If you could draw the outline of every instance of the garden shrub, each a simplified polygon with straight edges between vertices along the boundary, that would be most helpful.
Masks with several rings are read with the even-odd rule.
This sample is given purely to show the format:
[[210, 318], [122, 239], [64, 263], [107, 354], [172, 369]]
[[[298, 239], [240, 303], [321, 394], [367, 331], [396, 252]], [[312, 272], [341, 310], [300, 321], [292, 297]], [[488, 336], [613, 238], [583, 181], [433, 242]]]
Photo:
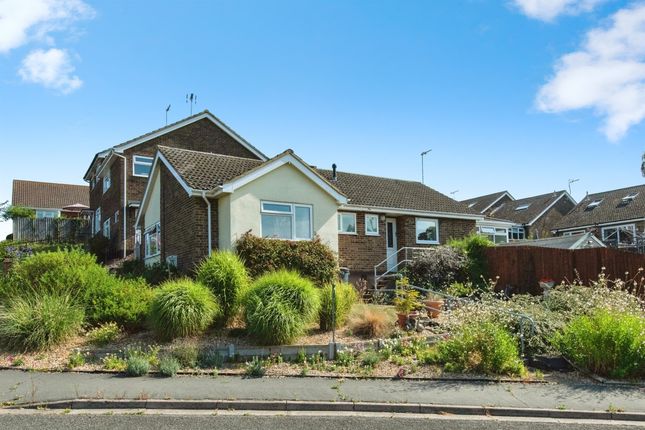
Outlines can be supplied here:
[[366, 305], [358, 305], [353, 308], [348, 321], [348, 325], [353, 334], [369, 338], [381, 338], [388, 337], [394, 330], [395, 326], [396, 316], [391, 308], [383, 306], [364, 304]]
[[186, 345], [178, 345], [172, 349], [172, 356], [180, 363], [182, 367], [187, 368], [192, 368], [196, 367], [198, 360], [198, 356], [199, 352], [197, 346], [188, 344]]
[[155, 293], [151, 304], [149, 313], [151, 325], [157, 336], [164, 339], [170, 339], [201, 334], [208, 328], [216, 317], [221, 313], [213, 294], [204, 286], [189, 279], [180, 279], [164, 283]]
[[179, 278], [179, 273], [177, 268], [164, 262], [157, 262], [151, 265], [147, 265], [144, 261], [135, 259], [126, 261], [117, 269], [116, 274], [120, 277], [126, 279], [133, 279], [142, 278], [149, 284], [153, 286], [159, 285], [168, 280]]
[[138, 328], [144, 324], [153, 295], [153, 291], [143, 279], [119, 279], [112, 276], [108, 276], [99, 281], [90, 283], [84, 293], [82, 299], [86, 307], [87, 321], [93, 324], [108, 322], [114, 322], [128, 329]]
[[456, 372], [472, 372], [490, 374], [524, 375], [526, 370], [519, 356], [519, 350], [515, 338], [502, 327], [489, 322], [483, 323], [472, 323], [465, 326], [449, 339], [438, 344], [438, 360], [445, 364], [445, 371]]
[[228, 251], [220, 251], [214, 253], [200, 264], [196, 271], [196, 279], [211, 290], [217, 298], [221, 308], [224, 322], [228, 321], [235, 316], [238, 311], [241, 297], [249, 285], [249, 280], [246, 269], [243, 262], [235, 253]]
[[362, 366], [370, 368], [374, 368], [378, 364], [380, 360], [380, 356], [376, 351], [372, 350], [367, 350], [360, 355], [359, 358]]
[[251, 276], [255, 278], [272, 271], [283, 269], [296, 271], [319, 286], [325, 285], [336, 280], [338, 276], [338, 263], [334, 252], [317, 237], [310, 241], [290, 241], [261, 238], [253, 235], [249, 232], [243, 235], [235, 244], [237, 252], [244, 262]]
[[199, 367], [208, 369], [213, 368], [221, 368], [224, 362], [224, 359], [215, 346], [207, 346], [199, 350], [197, 361]]
[[142, 357], [137, 356], [133, 356], [126, 359], [126, 364], [125, 371], [128, 376], [135, 377], [143, 376], [149, 373], [150, 369], [150, 365], [149, 361]]
[[306, 327], [318, 314], [320, 307], [320, 300], [319, 295], [312, 282], [293, 272], [283, 270], [266, 274], [255, 281], [244, 299], [245, 320], [248, 333], [258, 341], [265, 344], [277, 344], [290, 343], [305, 332]]
[[462, 279], [467, 265], [467, 260], [463, 252], [455, 248], [448, 246], [438, 246], [431, 248], [425, 249], [416, 256], [409, 265], [406, 270], [408, 276], [411, 284], [420, 287], [438, 290], [443, 290], [451, 283]]
[[23, 259], [38, 253], [69, 249], [81, 248], [78, 245], [62, 243], [42, 242], [31, 242], [7, 240], [8, 241], [0, 241], [0, 262], [6, 257], [10, 257], [19, 260]]
[[83, 321], [84, 313], [82, 308], [75, 303], [69, 295], [44, 292], [37, 294], [33, 293], [22, 296], [12, 296], [0, 310], [0, 343], [9, 349], [20, 350], [46, 350], [58, 345], [79, 332]]
[[482, 235], [474, 233], [461, 239], [453, 239], [449, 241], [449, 246], [459, 250], [465, 255], [467, 259], [465, 269], [467, 276], [471, 282], [480, 288], [484, 288], [489, 275], [488, 272], [486, 256], [486, 249], [495, 245], [488, 238]]
[[109, 238], [107, 238], [101, 234], [96, 234], [89, 239], [88, 244], [88, 250], [90, 254], [94, 255], [98, 262], [105, 263], [109, 258], [108, 254], [111, 242]]
[[116, 340], [120, 337], [121, 333], [121, 329], [117, 324], [113, 322], [101, 324], [101, 325], [92, 329], [86, 335], [90, 343], [99, 346], [104, 346]]
[[567, 327], [555, 336], [555, 342], [563, 355], [579, 366], [599, 375], [617, 378], [628, 378], [645, 376], [645, 316], [626, 313], [616, 313], [603, 309], [597, 309], [593, 314], [580, 316], [573, 319]]
[[169, 377], [174, 377], [181, 368], [180, 362], [174, 357], [166, 356], [161, 359], [159, 365], [159, 372], [162, 376]]
[[[353, 305], [358, 302], [358, 294], [353, 285], [346, 283], [337, 283], [335, 287], [336, 296], [335, 309], [335, 329], [344, 326], [346, 322]], [[321, 307], [319, 317], [320, 328], [323, 330], [332, 330], [332, 312], [334, 308], [332, 301], [332, 286], [328, 285], [320, 290], [321, 302]]]

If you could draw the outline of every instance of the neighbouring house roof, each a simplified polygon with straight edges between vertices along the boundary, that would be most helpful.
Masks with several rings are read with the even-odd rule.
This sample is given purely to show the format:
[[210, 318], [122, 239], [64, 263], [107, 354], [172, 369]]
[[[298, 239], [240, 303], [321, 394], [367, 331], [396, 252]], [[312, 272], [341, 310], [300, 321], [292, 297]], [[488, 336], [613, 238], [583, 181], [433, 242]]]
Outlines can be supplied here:
[[602, 247], [606, 247], [606, 245], [591, 233], [584, 233], [580, 234], [565, 236], [559, 236], [541, 239], [529, 240], [513, 241], [508, 243], [496, 245], [499, 246], [526, 246], [563, 249], [581, 249]]
[[49, 209], [60, 209], [79, 204], [85, 207], [89, 207], [89, 187], [85, 185], [78, 185], [22, 180], [13, 179], [12, 198], [12, 205], [32, 208]]
[[157, 129], [104, 150], [97, 153], [94, 157], [84, 176], [85, 181], [90, 181], [90, 173], [95, 165], [99, 162], [101, 162], [113, 152], [121, 153], [125, 150], [132, 147], [146, 142], [152, 139], [203, 119], [208, 119], [219, 127], [254, 154], [263, 160], [267, 160], [268, 157], [247, 141], [238, 134], [217, 117], [207, 110], [198, 113], [182, 119], [176, 122]]
[[570, 229], [578, 227], [586, 227], [591, 226], [645, 218], [645, 185], [640, 185], [596, 193], [587, 195], [573, 210], [559, 221], [553, 228], [557, 230]]
[[464, 204], [473, 210], [479, 213], [483, 213], [485, 212], [498, 201], [506, 195], [510, 196], [511, 201], [515, 199], [513, 197], [509, 192], [505, 190], [498, 192], [461, 201]]
[[265, 163], [260, 160], [197, 151], [159, 146], [159, 151], [173, 167], [190, 188], [197, 190], [211, 190]]
[[494, 210], [490, 215], [498, 218], [510, 220], [518, 224], [527, 225], [531, 225], [539, 218], [563, 196], [567, 196], [575, 203], [566, 191], [555, 191], [550, 193], [519, 199], [504, 203]]
[[331, 170], [318, 169], [318, 172], [347, 196], [349, 200], [348, 205], [355, 206], [364, 206], [384, 208], [402, 209], [427, 212], [440, 212], [473, 216], [480, 215], [465, 205], [419, 182], [395, 179], [337, 171], [337, 180], [332, 179], [333, 174]]

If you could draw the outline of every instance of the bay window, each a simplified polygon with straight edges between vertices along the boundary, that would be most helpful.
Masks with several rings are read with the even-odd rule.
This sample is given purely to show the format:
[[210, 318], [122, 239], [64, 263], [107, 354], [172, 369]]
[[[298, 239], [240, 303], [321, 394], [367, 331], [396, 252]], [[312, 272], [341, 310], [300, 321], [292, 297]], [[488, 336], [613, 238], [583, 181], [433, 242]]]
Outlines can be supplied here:
[[267, 238], [273, 238], [291, 240], [309, 240], [313, 238], [312, 217], [312, 207], [309, 205], [291, 203], [261, 202], [261, 236]]
[[416, 218], [416, 244], [439, 244], [438, 233], [438, 222], [436, 219], [420, 218]]

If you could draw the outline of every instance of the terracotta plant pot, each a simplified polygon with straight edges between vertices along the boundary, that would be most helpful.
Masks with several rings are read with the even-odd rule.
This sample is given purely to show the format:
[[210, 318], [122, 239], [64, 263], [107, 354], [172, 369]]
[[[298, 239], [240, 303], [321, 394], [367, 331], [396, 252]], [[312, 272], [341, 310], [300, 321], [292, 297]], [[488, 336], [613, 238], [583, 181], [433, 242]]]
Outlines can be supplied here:
[[444, 304], [444, 300], [440, 299], [431, 299], [424, 302], [429, 318], [438, 318], [440, 315]]
[[404, 313], [397, 313], [399, 327], [405, 329], [406, 324], [409, 317], [413, 317], [418, 316], [418, 312], [415, 311], [408, 314]]

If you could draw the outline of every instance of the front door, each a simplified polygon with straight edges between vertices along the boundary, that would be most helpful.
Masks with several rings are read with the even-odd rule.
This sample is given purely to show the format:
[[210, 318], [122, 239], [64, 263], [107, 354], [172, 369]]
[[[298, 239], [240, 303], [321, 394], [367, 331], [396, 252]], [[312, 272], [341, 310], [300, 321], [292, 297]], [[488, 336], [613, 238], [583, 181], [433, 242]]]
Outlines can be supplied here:
[[388, 271], [392, 270], [396, 267], [397, 263], [397, 246], [396, 223], [396, 219], [392, 218], [386, 218], [386, 246], [387, 268]]

